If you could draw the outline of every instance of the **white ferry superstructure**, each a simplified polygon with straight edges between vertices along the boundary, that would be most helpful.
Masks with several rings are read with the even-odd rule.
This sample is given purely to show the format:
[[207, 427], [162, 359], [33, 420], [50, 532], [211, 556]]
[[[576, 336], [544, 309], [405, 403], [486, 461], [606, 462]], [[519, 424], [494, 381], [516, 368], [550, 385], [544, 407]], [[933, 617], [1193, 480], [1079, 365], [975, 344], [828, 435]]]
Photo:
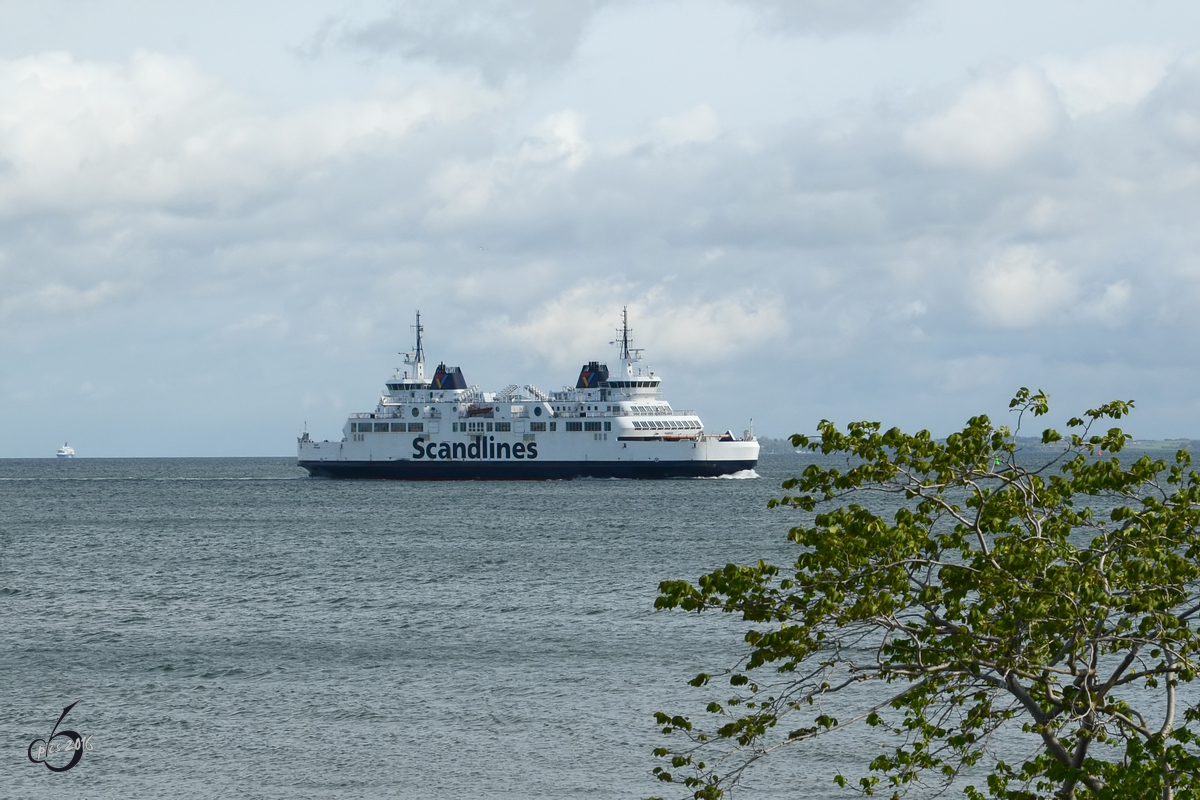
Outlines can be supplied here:
[[632, 348], [627, 312], [622, 312], [617, 368], [610, 372], [607, 365], [593, 360], [583, 366], [575, 386], [548, 394], [531, 385], [512, 385], [499, 392], [485, 392], [467, 384], [460, 368], [440, 364], [429, 380], [424, 375], [423, 328], [417, 313], [415, 350], [404, 354], [409, 370], [399, 370], [390, 380], [374, 412], [352, 414], [345, 424], [341, 441], [314, 441], [306, 430], [298, 441], [298, 464], [315, 477], [432, 480], [716, 477], [755, 468], [760, 448], [751, 431], [736, 439], [731, 433], [709, 434], [695, 412], [676, 410], [660, 395], [661, 378], [637, 366], [642, 351]]

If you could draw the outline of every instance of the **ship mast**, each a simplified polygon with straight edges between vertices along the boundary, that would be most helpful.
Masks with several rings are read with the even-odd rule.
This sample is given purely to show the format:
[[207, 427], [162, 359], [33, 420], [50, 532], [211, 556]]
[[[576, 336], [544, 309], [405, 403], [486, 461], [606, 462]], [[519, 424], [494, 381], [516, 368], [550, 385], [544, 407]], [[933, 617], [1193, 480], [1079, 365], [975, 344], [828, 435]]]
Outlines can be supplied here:
[[625, 369], [626, 375], [633, 375], [633, 363], [641, 360], [642, 349], [629, 347], [632, 341], [631, 331], [628, 324], [628, 308], [624, 306], [622, 312], [622, 328], [618, 330], [619, 358]]
[[420, 319], [419, 309], [416, 313], [416, 323], [413, 327], [416, 333], [416, 343], [414, 351], [403, 353], [405, 357], [404, 363], [413, 367], [413, 378], [419, 381], [424, 381], [424, 374], [423, 369], [424, 359], [423, 344], [422, 340], [423, 328]]

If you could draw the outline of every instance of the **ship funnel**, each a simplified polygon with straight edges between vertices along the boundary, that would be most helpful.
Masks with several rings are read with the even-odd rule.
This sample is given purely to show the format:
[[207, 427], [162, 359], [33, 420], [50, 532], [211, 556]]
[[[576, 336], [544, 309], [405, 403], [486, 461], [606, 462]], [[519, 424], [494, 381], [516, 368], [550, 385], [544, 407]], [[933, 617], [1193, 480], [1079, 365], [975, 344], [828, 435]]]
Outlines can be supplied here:
[[594, 361], [584, 365], [580, 374], [575, 388], [579, 389], [592, 388], [599, 388], [602, 383], [608, 381], [609, 373], [607, 366]]

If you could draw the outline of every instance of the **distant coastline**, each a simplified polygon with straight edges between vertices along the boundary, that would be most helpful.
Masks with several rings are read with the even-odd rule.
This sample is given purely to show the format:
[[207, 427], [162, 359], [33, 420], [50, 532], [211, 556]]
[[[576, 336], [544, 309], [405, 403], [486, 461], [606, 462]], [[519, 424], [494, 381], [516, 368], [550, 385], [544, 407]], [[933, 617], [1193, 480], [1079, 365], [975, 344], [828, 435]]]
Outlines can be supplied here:
[[[1178, 439], [1155, 440], [1151, 439], [1133, 439], [1128, 444], [1125, 450], [1132, 450], [1173, 454], [1179, 450], [1186, 450], [1190, 452], [1200, 452], [1200, 440]], [[759, 436], [760, 453], [773, 455], [806, 454], [808, 451], [798, 451], [787, 438], [774, 438]], [[1039, 437], [1017, 437], [1018, 448], [1024, 450], [1044, 449], [1048, 452], [1059, 449], [1061, 444], [1043, 445]]]

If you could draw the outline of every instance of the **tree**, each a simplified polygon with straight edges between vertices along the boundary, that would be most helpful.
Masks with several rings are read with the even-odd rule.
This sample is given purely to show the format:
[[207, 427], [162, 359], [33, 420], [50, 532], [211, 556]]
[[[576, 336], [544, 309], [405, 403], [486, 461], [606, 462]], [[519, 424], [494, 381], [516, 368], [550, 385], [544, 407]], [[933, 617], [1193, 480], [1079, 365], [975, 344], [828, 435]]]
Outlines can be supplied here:
[[[720, 798], [757, 759], [853, 724], [888, 732], [892, 745], [864, 766], [855, 785], [862, 794], [926, 795], [951, 785], [972, 800], [1054, 798], [1200, 798], [1199, 708], [1181, 693], [1197, 676], [1200, 600], [1200, 480], [1182, 449], [1171, 464], [1144, 456], [1124, 465], [1118, 455], [1131, 437], [1116, 428], [1093, 434], [1105, 421], [1127, 415], [1134, 404], [1118, 400], [1069, 421], [1067, 437], [1048, 429], [1031, 455], [1017, 446], [1015, 432], [980, 415], [942, 442], [863, 421], [841, 429], [823, 420], [815, 437], [793, 436], [793, 446], [846, 457], [844, 470], [811, 465], [782, 486], [789, 494], [770, 503], [806, 512], [805, 523], [789, 532], [800, 551], [792, 567], [727, 565], [696, 581], [663, 581], [656, 608], [735, 613], [749, 623], [743, 660], [721, 673], [696, 675], [692, 686], [729, 685], [708, 707], [707, 726], [680, 715], [655, 715], [674, 745], [654, 750], [671, 764], [654, 770], [662, 781], [684, 783], [694, 798]], [[821, 702], [868, 682], [878, 683], [878, 701], [839, 719], [821, 712]], [[1048, 413], [1048, 396], [1022, 389], [1009, 405], [1018, 419]], [[1020, 763], [1006, 763], [996, 746], [1015, 741], [1032, 745]], [[893, 497], [886, 520], [863, 505], [878, 492]]]

